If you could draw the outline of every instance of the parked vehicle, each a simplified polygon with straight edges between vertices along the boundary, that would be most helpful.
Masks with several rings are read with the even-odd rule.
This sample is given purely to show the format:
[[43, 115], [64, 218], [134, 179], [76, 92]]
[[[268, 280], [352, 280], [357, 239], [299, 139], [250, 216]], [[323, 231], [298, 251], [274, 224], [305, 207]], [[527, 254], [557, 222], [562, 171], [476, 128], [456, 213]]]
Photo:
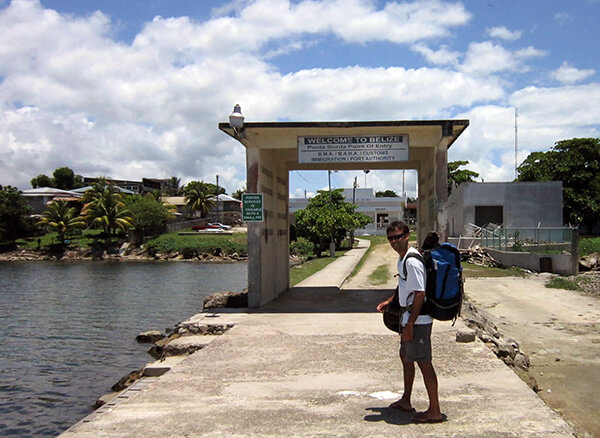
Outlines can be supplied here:
[[226, 225], [218, 222], [212, 222], [214, 223], [209, 223], [209, 225], [214, 226], [216, 226], [220, 228], [226, 230], [230, 230], [232, 227], [230, 225]]
[[208, 223], [209, 224], [204, 224], [200, 225], [192, 226], [192, 230], [196, 230], [196, 231], [200, 230], [215, 229], [222, 229], [219, 226]]

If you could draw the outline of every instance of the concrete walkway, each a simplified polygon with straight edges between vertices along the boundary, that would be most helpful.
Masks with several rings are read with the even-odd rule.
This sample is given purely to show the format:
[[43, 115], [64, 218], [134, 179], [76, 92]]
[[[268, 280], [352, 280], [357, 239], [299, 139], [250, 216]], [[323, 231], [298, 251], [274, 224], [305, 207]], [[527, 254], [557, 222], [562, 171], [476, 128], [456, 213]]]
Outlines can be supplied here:
[[370, 246], [370, 241], [365, 239], [357, 239], [358, 245], [344, 254], [344, 255], [311, 276], [296, 285], [295, 287], [335, 287], [340, 288], [351, 273], [354, 268], [362, 258]]
[[[197, 319], [221, 323], [234, 322], [235, 326], [223, 335], [217, 337], [205, 348], [191, 355], [166, 374], [158, 378], [140, 380], [115, 400], [64, 433], [65, 437], [163, 437], [170, 436], [245, 437], [249, 436], [390, 437], [442, 436], [505, 437], [573, 437], [571, 428], [556, 414], [481, 342], [455, 343], [455, 331], [463, 325], [435, 322], [432, 339], [434, 359], [439, 381], [441, 405], [449, 420], [445, 423], [425, 425], [411, 423], [411, 415], [386, 407], [402, 393], [402, 380], [398, 352], [399, 337], [384, 327], [380, 315], [374, 311], [376, 303], [390, 295], [393, 291], [343, 290], [331, 287], [295, 287], [259, 311], [244, 313], [221, 312], [197, 315]], [[413, 403], [418, 410], [427, 408], [427, 397], [418, 370], [413, 395]], [[328, 277], [347, 275], [340, 265], [331, 264], [324, 270]]]

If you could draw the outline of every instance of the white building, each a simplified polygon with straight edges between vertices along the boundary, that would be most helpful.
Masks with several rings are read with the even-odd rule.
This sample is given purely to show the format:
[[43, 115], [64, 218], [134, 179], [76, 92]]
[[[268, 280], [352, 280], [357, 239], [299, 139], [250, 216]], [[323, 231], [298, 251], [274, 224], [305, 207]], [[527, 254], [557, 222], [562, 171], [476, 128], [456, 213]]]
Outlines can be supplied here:
[[[398, 197], [376, 197], [372, 188], [355, 189], [353, 194], [353, 189], [343, 189], [342, 194], [347, 202], [352, 203], [354, 197], [354, 202], [357, 206], [356, 212], [362, 213], [370, 217], [373, 222], [368, 225], [365, 229], [359, 229], [355, 231], [359, 235], [367, 233], [372, 235], [377, 234], [385, 235], [387, 226], [392, 222], [396, 220], [402, 220], [403, 216], [402, 198]], [[309, 198], [289, 198], [289, 204], [290, 222], [295, 223], [295, 211], [306, 208], [309, 202]]]

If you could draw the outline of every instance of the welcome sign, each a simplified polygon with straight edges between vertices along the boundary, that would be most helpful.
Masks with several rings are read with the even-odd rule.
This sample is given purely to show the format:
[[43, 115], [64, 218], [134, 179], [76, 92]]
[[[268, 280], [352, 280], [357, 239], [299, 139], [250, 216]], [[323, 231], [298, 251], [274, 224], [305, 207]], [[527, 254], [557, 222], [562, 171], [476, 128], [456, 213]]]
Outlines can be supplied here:
[[298, 137], [298, 163], [364, 163], [409, 161], [408, 135], [360, 135], [358, 136], [308, 136]]

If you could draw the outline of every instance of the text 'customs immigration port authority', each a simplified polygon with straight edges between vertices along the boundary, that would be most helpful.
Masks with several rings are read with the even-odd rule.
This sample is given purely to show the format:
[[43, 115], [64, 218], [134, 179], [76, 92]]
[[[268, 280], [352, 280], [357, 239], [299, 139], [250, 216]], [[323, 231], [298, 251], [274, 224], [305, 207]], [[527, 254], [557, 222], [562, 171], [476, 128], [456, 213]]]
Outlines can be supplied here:
[[364, 163], [409, 161], [408, 135], [358, 135], [356, 136], [298, 136], [298, 163]]

